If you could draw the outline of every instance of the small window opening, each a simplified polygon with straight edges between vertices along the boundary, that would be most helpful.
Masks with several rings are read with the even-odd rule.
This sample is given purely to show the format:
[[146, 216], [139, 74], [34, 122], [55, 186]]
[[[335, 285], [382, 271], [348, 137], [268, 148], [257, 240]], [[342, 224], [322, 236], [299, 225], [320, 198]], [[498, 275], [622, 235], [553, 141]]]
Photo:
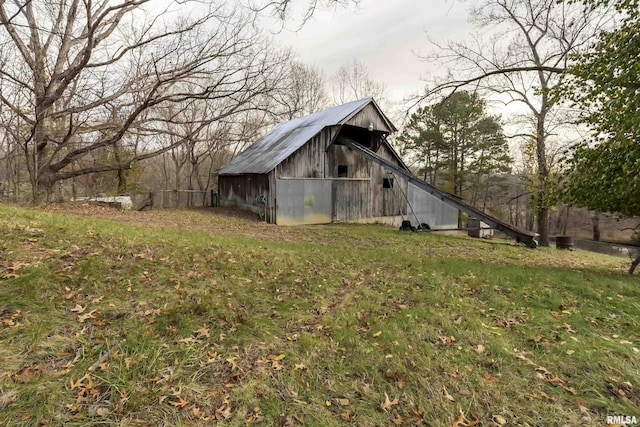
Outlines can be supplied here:
[[346, 165], [338, 165], [338, 174], [337, 174], [339, 178], [344, 178], [348, 177], [348, 166]]
[[393, 188], [394, 182], [393, 178], [383, 178], [383, 188], [388, 189], [389, 189]]

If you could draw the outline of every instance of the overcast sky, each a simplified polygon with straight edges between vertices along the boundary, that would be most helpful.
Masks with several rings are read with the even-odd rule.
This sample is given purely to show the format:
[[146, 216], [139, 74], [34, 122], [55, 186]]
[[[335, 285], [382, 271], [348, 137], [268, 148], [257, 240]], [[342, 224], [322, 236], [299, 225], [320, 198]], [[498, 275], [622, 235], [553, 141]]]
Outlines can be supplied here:
[[[452, 0], [361, 0], [360, 5], [328, 10], [320, 10], [298, 31], [284, 30], [275, 36], [283, 45], [293, 47], [304, 61], [323, 71], [327, 79], [342, 66], [353, 60], [359, 61], [366, 65], [372, 79], [385, 85], [392, 100], [399, 101], [404, 97], [417, 93], [424, 85], [420, 80], [437, 70], [433, 65], [418, 58], [434, 49], [428, 41], [427, 34], [434, 40], [441, 41], [453, 39], [460, 40], [469, 34], [471, 27], [468, 23], [468, 3]], [[297, 20], [288, 23], [288, 27], [296, 27]]]

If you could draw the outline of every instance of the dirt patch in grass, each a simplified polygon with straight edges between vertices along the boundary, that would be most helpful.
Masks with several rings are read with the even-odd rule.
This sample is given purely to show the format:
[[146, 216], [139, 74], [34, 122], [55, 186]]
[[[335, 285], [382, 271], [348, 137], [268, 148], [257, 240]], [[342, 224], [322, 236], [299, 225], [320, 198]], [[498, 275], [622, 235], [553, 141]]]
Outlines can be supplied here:
[[281, 227], [271, 224], [267, 224], [259, 219], [258, 215], [237, 209], [227, 208], [202, 208], [171, 210], [157, 210], [141, 211], [118, 209], [86, 203], [64, 203], [44, 205], [37, 209], [46, 212], [106, 219], [144, 225], [154, 227], [161, 227], [180, 228], [186, 230], [201, 230], [217, 235], [254, 235], [274, 239], [290, 236], [295, 237], [301, 234], [293, 227]]
[[182, 213], [210, 213], [213, 215], [226, 217], [234, 219], [239, 219], [254, 223], [262, 223], [257, 214], [237, 209], [220, 207], [218, 208], [202, 208], [167, 210], [148, 210], [142, 211], [122, 209], [88, 203], [58, 203], [56, 204], [48, 204], [38, 207], [38, 210], [46, 212], [95, 217], [118, 220], [143, 223], [149, 222], [159, 224], [165, 223], [167, 216], [177, 212]]

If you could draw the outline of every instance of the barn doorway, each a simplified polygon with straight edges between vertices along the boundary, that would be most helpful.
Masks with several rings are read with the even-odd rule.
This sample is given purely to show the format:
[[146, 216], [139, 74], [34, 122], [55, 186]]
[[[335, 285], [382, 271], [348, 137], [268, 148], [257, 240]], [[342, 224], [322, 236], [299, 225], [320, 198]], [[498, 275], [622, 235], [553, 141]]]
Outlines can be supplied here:
[[380, 137], [379, 132], [374, 131], [370, 131], [364, 128], [345, 125], [340, 131], [339, 136], [343, 136], [353, 140], [362, 145], [374, 151], [378, 150], [380, 142]]

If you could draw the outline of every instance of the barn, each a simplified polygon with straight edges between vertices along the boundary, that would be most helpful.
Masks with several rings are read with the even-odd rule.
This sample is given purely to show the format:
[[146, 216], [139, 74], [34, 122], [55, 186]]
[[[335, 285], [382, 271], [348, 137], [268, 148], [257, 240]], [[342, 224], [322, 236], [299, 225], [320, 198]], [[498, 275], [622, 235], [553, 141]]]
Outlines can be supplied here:
[[[338, 106], [300, 118], [281, 123], [233, 159], [220, 170], [218, 181], [218, 197], [220, 205], [237, 207], [259, 213], [270, 223], [282, 225], [314, 224], [336, 222], [377, 222], [399, 224], [408, 213], [413, 222], [426, 222], [433, 228], [448, 228], [457, 226], [458, 213], [457, 209], [412, 184], [393, 171], [410, 173], [408, 168], [387, 140], [387, 136], [397, 130], [372, 98], [367, 98]], [[384, 161], [374, 162], [359, 150], [366, 150]], [[341, 141], [356, 142], [357, 150], [345, 145]]]

